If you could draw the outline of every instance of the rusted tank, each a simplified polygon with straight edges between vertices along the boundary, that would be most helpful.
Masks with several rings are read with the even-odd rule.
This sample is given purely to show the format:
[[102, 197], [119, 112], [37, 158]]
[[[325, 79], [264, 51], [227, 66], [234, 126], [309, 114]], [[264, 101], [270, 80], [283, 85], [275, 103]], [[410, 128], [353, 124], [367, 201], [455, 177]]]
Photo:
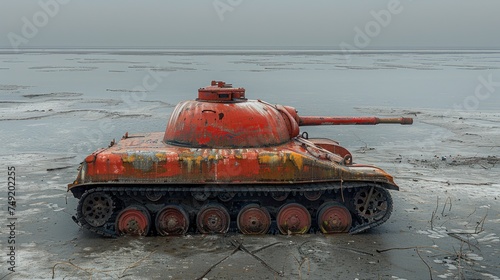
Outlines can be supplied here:
[[82, 162], [76, 180], [67, 187], [79, 201], [75, 221], [85, 228], [105, 236], [134, 235], [182, 235], [187, 232], [210, 233], [225, 233], [229, 231], [238, 231], [244, 234], [264, 234], [268, 233], [299, 234], [310, 232], [337, 233], [341, 232], [358, 233], [384, 223], [391, 214], [393, 203], [388, 190], [399, 190], [392, 176], [377, 167], [354, 163], [351, 153], [334, 140], [308, 137], [306, 133], [300, 134], [299, 126], [316, 125], [369, 124], [388, 123], [411, 124], [412, 118], [340, 117], [299, 116], [294, 108], [245, 98], [245, 88], [235, 88], [223, 82], [213, 81], [210, 86], [199, 89], [197, 99], [179, 103], [174, 109], [164, 133], [125, 134], [119, 142], [113, 141], [109, 147], [95, 151]]

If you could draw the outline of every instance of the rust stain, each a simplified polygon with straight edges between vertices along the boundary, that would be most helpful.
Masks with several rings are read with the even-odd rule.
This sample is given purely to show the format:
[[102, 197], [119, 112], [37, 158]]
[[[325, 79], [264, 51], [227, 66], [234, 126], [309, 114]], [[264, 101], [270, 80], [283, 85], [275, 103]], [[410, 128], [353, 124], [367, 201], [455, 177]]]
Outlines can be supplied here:
[[173, 182], [186, 181], [195, 183], [214, 182], [269, 182], [292, 181], [296, 182], [305, 181], [324, 180], [325, 178], [350, 180], [378, 180], [382, 177], [385, 181], [392, 182], [392, 177], [380, 169], [364, 165], [342, 166], [334, 162], [317, 159], [302, 148], [300, 143], [291, 142], [278, 148], [244, 149], [195, 149], [185, 148], [179, 151], [177, 147], [170, 146], [165, 144], [162, 152], [145, 149], [138, 151], [128, 146], [126, 148], [116, 145], [109, 149], [98, 154], [93, 162], [87, 164], [85, 181], [151, 179], [157, 181]]

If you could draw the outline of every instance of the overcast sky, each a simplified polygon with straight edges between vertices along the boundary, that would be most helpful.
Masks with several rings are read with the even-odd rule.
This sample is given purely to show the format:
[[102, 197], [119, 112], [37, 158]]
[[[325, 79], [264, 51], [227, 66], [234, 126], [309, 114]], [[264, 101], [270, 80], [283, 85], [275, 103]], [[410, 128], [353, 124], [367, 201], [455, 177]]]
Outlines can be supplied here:
[[267, 0], [64, 0], [42, 0], [36, 1], [0, 0], [0, 48], [67, 47], [132, 47], [221, 46], [225, 47], [240, 46], [303, 46], [307, 47], [318, 46], [334, 49], [342, 48], [371, 49], [385, 48], [394, 49], [417, 48], [500, 49], [500, 15], [500, 1], [496, 0], [329, 0], [302, 1], [294, 0], [271, 1]]

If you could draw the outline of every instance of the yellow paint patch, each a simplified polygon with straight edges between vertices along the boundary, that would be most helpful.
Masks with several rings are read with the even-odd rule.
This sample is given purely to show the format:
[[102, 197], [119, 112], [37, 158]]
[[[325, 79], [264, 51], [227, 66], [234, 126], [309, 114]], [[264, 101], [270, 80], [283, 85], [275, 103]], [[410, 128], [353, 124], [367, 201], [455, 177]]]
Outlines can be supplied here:
[[197, 156], [195, 160], [197, 165], [201, 164], [201, 162], [205, 159], [201, 156]]
[[131, 163], [135, 161], [136, 159], [136, 155], [132, 154], [130, 155], [124, 155], [122, 158], [123, 162], [126, 162]]
[[158, 160], [159, 161], [166, 161], [167, 157], [168, 156], [164, 153], [156, 153], [155, 156]]
[[292, 153], [289, 154], [289, 158], [299, 170], [302, 170], [303, 168], [303, 159], [304, 159], [302, 155], [297, 153], [292, 152]]
[[259, 154], [258, 158], [259, 164], [263, 164], [272, 165], [279, 164], [281, 158], [277, 154], [263, 153], [261, 154]]

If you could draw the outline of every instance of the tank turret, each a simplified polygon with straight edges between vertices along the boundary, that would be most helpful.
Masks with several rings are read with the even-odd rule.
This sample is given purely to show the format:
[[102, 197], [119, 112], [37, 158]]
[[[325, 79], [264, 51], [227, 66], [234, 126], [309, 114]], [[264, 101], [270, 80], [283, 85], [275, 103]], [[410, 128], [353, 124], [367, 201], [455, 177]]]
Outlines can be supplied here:
[[294, 108], [289, 106], [275, 105], [259, 100], [249, 100], [245, 98], [245, 88], [235, 88], [221, 81], [212, 81], [211, 86], [198, 89], [198, 99], [181, 102], [174, 110], [167, 125], [164, 138], [165, 142], [175, 145], [198, 147], [228, 148], [233, 147], [255, 147], [272, 146], [282, 144], [299, 135], [299, 126], [326, 125], [346, 125], [350, 124], [363, 125], [372, 125], [382, 123], [412, 124], [412, 118], [345, 117], [299, 116]]
[[349, 232], [358, 233], [381, 224], [389, 218], [392, 210], [392, 200], [388, 190], [399, 190], [392, 176], [377, 167], [354, 163], [351, 153], [334, 140], [323, 138], [312, 138], [300, 133], [299, 126], [391, 123], [412, 124], [412, 118], [342, 117], [300, 116], [293, 107], [271, 104], [261, 100], [248, 100], [244, 88], [235, 88], [221, 81], [212, 81], [211, 85], [198, 90], [198, 99], [180, 102], [172, 112], [165, 131], [139, 134], [127, 134], [118, 142], [112, 142], [108, 148], [98, 150], [86, 157], [74, 182], [67, 187], [79, 201], [75, 220], [83, 227], [106, 236], [129, 234], [142, 235], [182, 235], [189, 231], [203, 233], [224, 233], [231, 230], [247, 234], [278, 232], [285, 234], [300, 234], [316, 230], [325, 233]]

